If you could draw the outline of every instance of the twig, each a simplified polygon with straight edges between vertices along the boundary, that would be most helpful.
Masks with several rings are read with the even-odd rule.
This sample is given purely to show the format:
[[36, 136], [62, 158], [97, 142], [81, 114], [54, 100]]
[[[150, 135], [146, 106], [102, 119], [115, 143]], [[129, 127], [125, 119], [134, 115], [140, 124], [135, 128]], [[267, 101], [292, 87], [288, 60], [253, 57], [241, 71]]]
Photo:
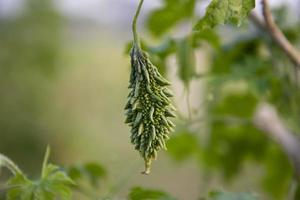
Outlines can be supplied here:
[[287, 200], [295, 200], [295, 197], [297, 192], [298, 184], [297, 177], [294, 177], [290, 184], [288, 194], [287, 196]]
[[298, 137], [297, 137], [287, 129], [282, 121], [279, 117], [274, 107], [268, 104], [261, 104], [258, 108], [254, 117], [254, 123], [256, 127], [262, 130], [268, 136], [279, 144], [282, 148], [288, 157], [294, 168], [295, 173], [300, 181], [300, 142]]
[[252, 11], [249, 16], [249, 18], [254, 24], [256, 26], [260, 29], [264, 31], [267, 31], [264, 21], [259, 18], [258, 14], [254, 11]]
[[262, 27], [263, 23], [265, 28], [271, 36], [272, 38], [285, 53], [289, 58], [295, 65], [296, 67], [300, 68], [300, 52], [290, 43], [282, 32], [275, 23], [268, 3], [268, 0], [262, 0], [262, 3], [263, 15], [265, 23], [261, 22], [259, 19], [254, 17], [252, 13], [251, 18], [252, 19], [253, 19], [255, 23]]

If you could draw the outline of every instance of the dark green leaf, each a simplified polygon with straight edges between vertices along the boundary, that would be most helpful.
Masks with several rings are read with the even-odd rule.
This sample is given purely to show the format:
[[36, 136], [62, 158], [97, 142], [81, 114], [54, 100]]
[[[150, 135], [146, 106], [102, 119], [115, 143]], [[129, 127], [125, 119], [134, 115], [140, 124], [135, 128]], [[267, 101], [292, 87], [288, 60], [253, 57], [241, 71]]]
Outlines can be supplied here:
[[87, 174], [91, 182], [94, 186], [97, 186], [100, 179], [105, 177], [106, 175], [106, 171], [102, 166], [97, 163], [86, 163], [84, 166], [85, 173]]
[[257, 101], [256, 97], [254, 95], [247, 93], [249, 94], [240, 94], [230, 95], [224, 98], [224, 100], [218, 104], [215, 108], [214, 113], [218, 115], [232, 116], [244, 118], [248, 119], [252, 117], [253, 112], [254, 112], [256, 107]]
[[181, 132], [172, 137], [168, 142], [167, 147], [168, 145], [168, 149], [167, 153], [174, 159], [178, 161], [182, 161], [185, 160], [193, 155], [197, 154], [199, 151], [199, 146], [198, 139], [195, 134], [188, 132]]
[[107, 173], [103, 166], [97, 163], [91, 162], [90, 163], [80, 164], [79, 164], [69, 167], [68, 172], [68, 174], [72, 179], [77, 180], [84, 178], [86, 178], [90, 183], [93, 187], [98, 187], [100, 180], [106, 177]]
[[220, 39], [218, 35], [212, 30], [211, 29], [207, 29], [202, 31], [197, 31], [193, 33], [193, 45], [194, 47], [198, 47], [200, 46], [202, 42], [206, 42], [216, 49], [219, 49], [221, 44], [220, 43]]
[[129, 200], [176, 200], [176, 198], [172, 197], [166, 193], [158, 190], [153, 190], [145, 189], [140, 187], [136, 187], [132, 189], [129, 195]]
[[296, 182], [297, 186], [295, 194], [295, 198], [293, 199], [297, 200], [295, 199], [300, 199], [300, 187], [298, 183], [297, 184]]

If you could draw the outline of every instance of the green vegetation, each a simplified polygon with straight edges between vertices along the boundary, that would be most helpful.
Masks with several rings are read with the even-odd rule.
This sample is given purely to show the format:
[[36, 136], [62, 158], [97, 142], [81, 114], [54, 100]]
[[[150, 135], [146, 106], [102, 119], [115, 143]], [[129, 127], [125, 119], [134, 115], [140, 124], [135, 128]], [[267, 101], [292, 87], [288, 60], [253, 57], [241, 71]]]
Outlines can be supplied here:
[[[197, 187], [197, 198], [203, 200], [287, 200], [298, 200], [300, 196], [299, 178], [300, 174], [299, 166], [300, 144], [298, 140], [300, 129], [299, 117], [300, 113], [299, 66], [300, 58], [298, 50], [300, 39], [300, 21], [290, 18], [288, 8], [283, 7], [270, 11], [267, 0], [263, 0], [263, 18], [258, 18], [252, 11], [255, 6], [255, 0], [211, 0], [204, 13], [198, 13], [202, 1], [192, 0], [161, 0], [162, 5], [148, 13], [145, 26], [150, 38], [137, 38], [136, 23], [138, 13], [143, 11], [140, 6], [133, 23], [134, 41], [125, 46], [127, 54], [131, 54], [131, 70], [128, 101], [125, 107], [126, 121], [131, 127], [131, 141], [144, 159], [146, 166], [145, 173], [149, 174], [151, 161], [156, 158], [159, 149], [168, 149], [154, 165], [151, 176], [141, 176], [132, 159], [134, 154], [127, 157], [122, 152], [130, 147], [119, 141], [126, 138], [106, 128], [101, 137], [110, 137], [111, 144], [99, 143], [93, 157], [78, 155], [78, 151], [71, 152], [78, 147], [70, 147], [70, 153], [63, 152], [72, 144], [83, 142], [76, 132], [98, 130], [94, 125], [123, 126], [117, 119], [116, 113], [105, 107], [88, 106], [93, 103], [90, 93], [101, 93], [99, 99], [107, 98], [112, 105], [116, 96], [111, 88], [111, 97], [103, 92], [102, 87], [88, 90], [95, 82], [76, 83], [79, 77], [91, 77], [80, 72], [68, 84], [68, 89], [73, 87], [74, 93], [58, 92], [57, 97], [67, 96], [69, 109], [53, 105], [48, 100], [57, 79], [63, 72], [66, 63], [60, 56], [72, 57], [63, 50], [64, 18], [57, 13], [50, 0], [26, 0], [24, 12], [15, 18], [0, 20], [0, 152], [10, 156], [0, 154], [1, 177], [0, 186], [0, 200], [50, 200], [63, 199], [112, 200], [116, 199], [143, 200], [179, 200], [176, 193], [181, 188], [191, 187], [182, 178], [176, 167], [186, 165], [198, 171], [201, 182]], [[54, 160], [62, 166], [49, 164], [50, 149], [47, 149], [41, 172], [37, 164], [47, 144], [51, 144]], [[105, 72], [102, 77], [106, 82], [119, 80], [118, 73], [109, 74], [111, 69], [104, 58]], [[45, 122], [58, 116], [45, 117], [43, 110], [44, 106], [51, 110], [62, 110], [57, 121]], [[101, 152], [103, 146], [119, 145], [121, 156], [107, 151]], [[59, 133], [72, 132], [75, 136], [66, 134], [67, 144], [61, 135], [50, 135], [56, 131], [55, 122], [64, 128]], [[77, 111], [82, 117], [73, 121], [74, 128], [69, 130], [68, 117]], [[105, 165], [86, 161], [99, 155], [106, 156]], [[68, 100], [79, 98], [79, 94], [84, 94], [87, 100], [82, 108], [85, 112], [77, 110], [82, 102]], [[87, 56], [80, 50], [73, 63], [82, 62]], [[90, 122], [94, 111], [101, 113], [102, 118], [94, 123]], [[164, 179], [178, 183], [168, 187], [161, 187]], [[177, 88], [182, 88], [187, 104], [183, 103]], [[91, 147], [97, 142], [89, 141], [81, 144], [85, 149], [87, 142]], [[119, 96], [121, 105], [126, 90]], [[171, 106], [173, 96], [177, 111]], [[115, 163], [119, 159], [125, 163], [121, 166]], [[83, 131], [76, 128], [81, 126], [89, 126]], [[103, 44], [107, 53], [111, 46]], [[165, 160], [169, 165], [158, 165]], [[125, 185], [134, 176], [135, 181]], [[173, 87], [174, 94], [166, 87]], [[173, 123], [168, 119], [176, 116]], [[85, 45], [78, 45], [82, 51]], [[74, 160], [81, 161], [72, 165]], [[104, 119], [113, 119], [109, 123]], [[188, 179], [198, 175], [192, 174]], [[111, 53], [116, 54], [114, 48]]]

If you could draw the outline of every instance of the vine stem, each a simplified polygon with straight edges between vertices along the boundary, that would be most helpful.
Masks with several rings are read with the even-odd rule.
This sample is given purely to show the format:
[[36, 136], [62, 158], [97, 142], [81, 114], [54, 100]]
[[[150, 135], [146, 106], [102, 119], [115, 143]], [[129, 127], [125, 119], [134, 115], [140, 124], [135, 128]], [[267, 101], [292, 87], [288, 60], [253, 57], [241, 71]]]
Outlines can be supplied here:
[[138, 48], [140, 48], [140, 42], [137, 30], [137, 20], [139, 16], [144, 0], [140, 0], [139, 4], [137, 9], [133, 20], [132, 27], [134, 42], [134, 46]]
[[3, 166], [9, 169], [11, 172], [12, 173], [15, 175], [19, 174], [23, 174], [21, 170], [19, 168], [14, 162], [4, 155], [2, 154], [0, 154], [0, 169]]
[[289, 58], [295, 65], [296, 67], [300, 68], [300, 53], [288, 40], [283, 33], [275, 23], [271, 12], [270, 7], [268, 3], [268, 0], [262, 0], [263, 14], [264, 19], [266, 28], [272, 37], [273, 39], [281, 48]]

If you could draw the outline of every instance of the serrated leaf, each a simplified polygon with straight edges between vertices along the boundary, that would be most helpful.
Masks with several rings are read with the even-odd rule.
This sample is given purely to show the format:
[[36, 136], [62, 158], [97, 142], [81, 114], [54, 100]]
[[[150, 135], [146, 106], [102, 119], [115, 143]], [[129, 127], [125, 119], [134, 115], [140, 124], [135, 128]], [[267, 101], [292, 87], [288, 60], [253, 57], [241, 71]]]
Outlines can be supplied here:
[[130, 199], [128, 200], [176, 200], [176, 198], [172, 197], [168, 194], [162, 191], [156, 190], [152, 190], [146, 189], [139, 187], [134, 187], [136, 188], [132, 188], [128, 198]]
[[7, 185], [12, 188], [8, 190], [6, 197], [7, 200], [26, 200], [31, 197], [28, 195], [28, 191], [30, 194], [32, 189], [33, 183], [29, 180], [23, 175], [21, 174], [16, 174], [15, 176], [10, 179], [9, 180], [7, 184]]
[[62, 200], [67, 200], [71, 199], [71, 187], [75, 183], [62, 171], [61, 171], [59, 167], [51, 164], [48, 164], [45, 169], [44, 178], [34, 181], [29, 180], [25, 175], [18, 174], [10, 179], [7, 184], [10, 188], [7, 194], [7, 200], [55, 200], [57, 196]]
[[65, 200], [70, 200], [72, 192], [71, 191], [71, 186], [75, 185], [72, 179], [68, 177], [66, 173], [57, 166], [52, 164], [47, 164], [50, 153], [50, 149], [48, 146], [47, 149], [44, 160], [42, 170], [42, 174], [40, 179], [36, 180], [32, 180], [28, 179], [25, 175], [18, 171], [13, 177], [9, 179], [7, 183], [8, 191], [6, 195], [7, 200], [54, 200], [58, 199]]
[[219, 24], [224, 25], [222, 24], [230, 23], [234, 25], [240, 26], [249, 13], [255, 6], [255, 0], [212, 0], [207, 9], [204, 17], [200, 19], [194, 28], [196, 30], [201, 31], [205, 29], [215, 28], [214, 27]]

